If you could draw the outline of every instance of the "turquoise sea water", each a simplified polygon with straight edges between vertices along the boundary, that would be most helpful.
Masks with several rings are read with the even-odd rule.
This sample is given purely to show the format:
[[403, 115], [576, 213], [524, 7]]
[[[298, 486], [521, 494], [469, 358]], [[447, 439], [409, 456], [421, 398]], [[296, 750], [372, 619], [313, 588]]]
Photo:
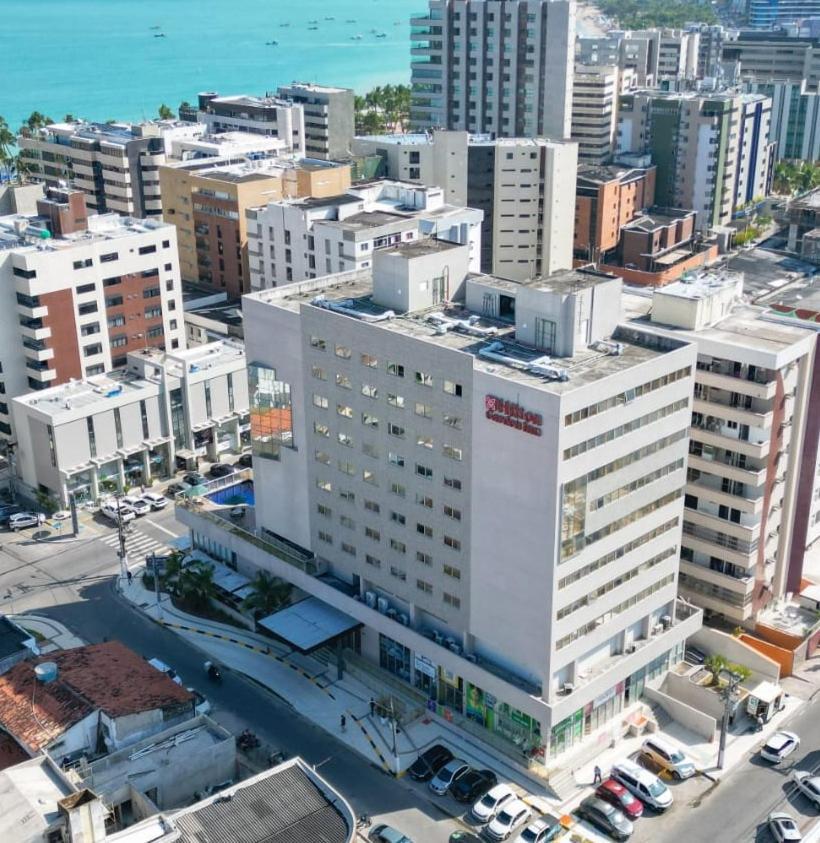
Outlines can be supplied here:
[[[216, 90], [222, 93], [261, 93], [297, 79], [347, 86], [363, 92], [374, 85], [409, 81], [409, 14], [426, 8], [426, 0], [311, 0], [302, 3], [279, 0], [0, 0], [0, 112], [14, 129], [35, 108], [58, 120], [67, 113], [93, 120], [132, 119], [155, 116], [159, 104], [165, 102], [175, 110], [182, 100], [194, 102], [198, 91]], [[387, 35], [378, 39], [372, 29]], [[274, 39], [279, 46], [265, 46]], [[159, 31], [167, 37], [154, 38]]]

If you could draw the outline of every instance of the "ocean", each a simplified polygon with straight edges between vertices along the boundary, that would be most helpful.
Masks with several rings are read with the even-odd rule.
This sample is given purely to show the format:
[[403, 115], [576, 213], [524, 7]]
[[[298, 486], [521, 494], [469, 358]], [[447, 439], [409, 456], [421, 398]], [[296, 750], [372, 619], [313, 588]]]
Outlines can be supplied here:
[[278, 0], [67, 0], [0, 0], [0, 112], [14, 129], [35, 109], [58, 121], [68, 113], [90, 120], [137, 120], [153, 117], [163, 102], [175, 111], [182, 100], [194, 102], [199, 91], [260, 94], [295, 80], [353, 87], [359, 94], [378, 84], [410, 82], [409, 17], [427, 8], [425, 0], [313, 0], [299, 4]]

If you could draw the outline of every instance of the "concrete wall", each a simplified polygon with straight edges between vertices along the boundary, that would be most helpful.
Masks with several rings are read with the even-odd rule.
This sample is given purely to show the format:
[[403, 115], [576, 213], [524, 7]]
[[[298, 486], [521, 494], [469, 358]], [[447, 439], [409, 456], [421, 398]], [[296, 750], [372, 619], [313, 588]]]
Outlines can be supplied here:
[[710, 654], [720, 654], [730, 661], [746, 666], [752, 671], [751, 680], [765, 680], [777, 683], [780, 678], [780, 666], [777, 662], [750, 646], [741, 639], [708, 627], [702, 627], [690, 640], [692, 644]]
[[[664, 694], [684, 704], [690, 708], [717, 721], [723, 717], [723, 702], [720, 696], [713, 690], [693, 683], [688, 677], [669, 672], [658, 690]], [[694, 636], [688, 640], [693, 640]]]
[[668, 713], [676, 722], [710, 741], [714, 740], [717, 724], [717, 719], [709, 714], [705, 713], [682, 701], [660, 690], [646, 686], [644, 690], [644, 696], [647, 700], [656, 703]]

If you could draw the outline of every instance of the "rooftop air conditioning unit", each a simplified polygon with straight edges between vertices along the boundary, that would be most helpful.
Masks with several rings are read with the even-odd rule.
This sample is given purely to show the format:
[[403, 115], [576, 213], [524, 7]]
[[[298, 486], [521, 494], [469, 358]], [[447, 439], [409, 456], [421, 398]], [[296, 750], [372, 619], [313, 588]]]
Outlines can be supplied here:
[[389, 607], [386, 612], [387, 617], [395, 621], [397, 618], [397, 612], [395, 608]]
[[433, 631], [433, 639], [437, 644], [442, 645], [444, 644], [444, 637], [439, 631]]
[[474, 664], [478, 663], [478, 659], [476, 655], [472, 653], [469, 653], [465, 655], [465, 659], [470, 662]]
[[377, 604], [378, 611], [382, 614], [386, 614], [388, 610], [389, 606], [387, 599], [382, 597], [378, 597]]
[[562, 691], [566, 694], [571, 694], [575, 689], [575, 685], [572, 683], [564, 683], [562, 687]]
[[365, 594], [365, 601], [367, 606], [371, 608], [375, 608], [376, 606], [377, 597], [376, 593], [368, 590]]
[[398, 622], [405, 626], [409, 626], [409, 616], [405, 613], [399, 613], [397, 618]]

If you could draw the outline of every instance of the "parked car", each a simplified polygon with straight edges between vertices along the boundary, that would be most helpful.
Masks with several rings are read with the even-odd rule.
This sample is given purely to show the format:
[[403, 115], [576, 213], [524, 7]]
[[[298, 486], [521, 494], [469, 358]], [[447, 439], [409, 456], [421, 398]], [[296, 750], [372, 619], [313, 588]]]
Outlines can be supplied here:
[[457, 830], [450, 835], [448, 839], [448, 843], [486, 843], [482, 839], [474, 834], [465, 831]]
[[502, 808], [485, 829], [485, 833], [490, 839], [499, 841], [507, 839], [515, 830], [529, 820], [532, 813], [530, 808], [522, 801], [518, 799], [514, 799]]
[[194, 696], [194, 707], [196, 715], [208, 715], [211, 711], [211, 705], [207, 698], [193, 687], [188, 687], [187, 690]]
[[625, 787], [646, 805], [657, 811], [664, 811], [673, 804], [673, 796], [669, 789], [658, 777], [631, 761], [627, 760], [614, 764], [610, 776]]
[[370, 835], [371, 840], [375, 843], [413, 843], [411, 839], [397, 830], [386, 824], [382, 824], [374, 827]]
[[473, 805], [470, 812], [474, 819], [482, 823], [487, 823], [507, 804], [516, 799], [516, 792], [507, 784], [502, 783], [493, 787], [480, 799]]
[[643, 813], [643, 803], [615, 779], [609, 778], [600, 784], [595, 793], [596, 797], [611, 804], [626, 815], [627, 819], [634, 820], [641, 817]]
[[633, 831], [633, 825], [620, 811], [611, 804], [592, 795], [583, 800], [576, 810], [577, 816], [583, 819], [615, 840], [624, 841], [630, 837]]
[[665, 738], [657, 736], [651, 736], [645, 740], [641, 750], [663, 769], [669, 772], [676, 780], [684, 780], [696, 774], [696, 767], [676, 745]]
[[516, 843], [550, 843], [558, 838], [565, 831], [558, 818], [547, 814], [533, 822], [524, 829], [518, 837]]
[[188, 488], [205, 484], [208, 482], [205, 476], [198, 472], [189, 472], [182, 476], [181, 482], [184, 490]]
[[189, 487], [178, 482], [172, 482], [166, 486], [165, 491], [166, 497], [170, 498], [174, 498], [179, 494], [186, 491]]
[[820, 776], [806, 771], [794, 770], [791, 774], [791, 778], [795, 783], [800, 792], [813, 803], [816, 808], [820, 809]]
[[778, 731], [769, 738], [761, 749], [760, 752], [762, 758], [776, 765], [799, 748], [800, 742], [799, 736], [793, 732], [785, 731]]
[[141, 497], [130, 495], [126, 495], [121, 498], [121, 502], [132, 509], [138, 517], [148, 514], [151, 510], [150, 504]]
[[173, 680], [176, 684], [182, 686], [182, 680], [178, 674], [168, 665], [159, 659], [157, 658], [148, 659], [148, 663], [153, 667]]
[[224, 477], [236, 473], [237, 469], [232, 465], [225, 463], [214, 463], [210, 468], [208, 473], [211, 478], [215, 478]]
[[769, 815], [767, 819], [770, 832], [777, 843], [797, 843], [802, 840], [802, 835], [796, 822], [788, 813], [782, 812], [774, 812]]
[[706, 654], [696, 647], [690, 645], [685, 648], [684, 657], [685, 661], [693, 665], [697, 665], [704, 664], [706, 659]]
[[163, 494], [156, 492], [149, 492], [142, 493], [142, 500], [148, 504], [152, 510], [161, 510], [167, 505], [168, 499]]
[[30, 512], [19, 512], [9, 516], [8, 525], [11, 531], [16, 531], [25, 528], [39, 525], [39, 518], [38, 514]]
[[450, 788], [450, 793], [456, 801], [463, 803], [472, 802], [484, 794], [491, 788], [497, 784], [497, 776], [491, 770], [477, 770], [471, 769], [455, 781]]
[[136, 518], [136, 514], [133, 509], [121, 502], [118, 503], [116, 499], [112, 499], [103, 503], [100, 508], [100, 512], [115, 524], [121, 519], [123, 523], [130, 522]]
[[236, 465], [240, 466], [244, 468], [252, 468], [252, 453], [244, 453], [237, 459]]
[[469, 765], [461, 759], [452, 759], [438, 771], [430, 781], [428, 787], [435, 793], [442, 796], [445, 795], [451, 784], [458, 778], [470, 769]]
[[9, 505], [0, 508], [0, 521], [4, 526], [8, 526], [9, 520], [13, 515], [21, 513], [22, 511], [22, 507], [15, 505]]
[[436, 744], [424, 751], [408, 769], [408, 775], [413, 779], [417, 781], [428, 781], [447, 763], [453, 759], [453, 753], [441, 744]]

